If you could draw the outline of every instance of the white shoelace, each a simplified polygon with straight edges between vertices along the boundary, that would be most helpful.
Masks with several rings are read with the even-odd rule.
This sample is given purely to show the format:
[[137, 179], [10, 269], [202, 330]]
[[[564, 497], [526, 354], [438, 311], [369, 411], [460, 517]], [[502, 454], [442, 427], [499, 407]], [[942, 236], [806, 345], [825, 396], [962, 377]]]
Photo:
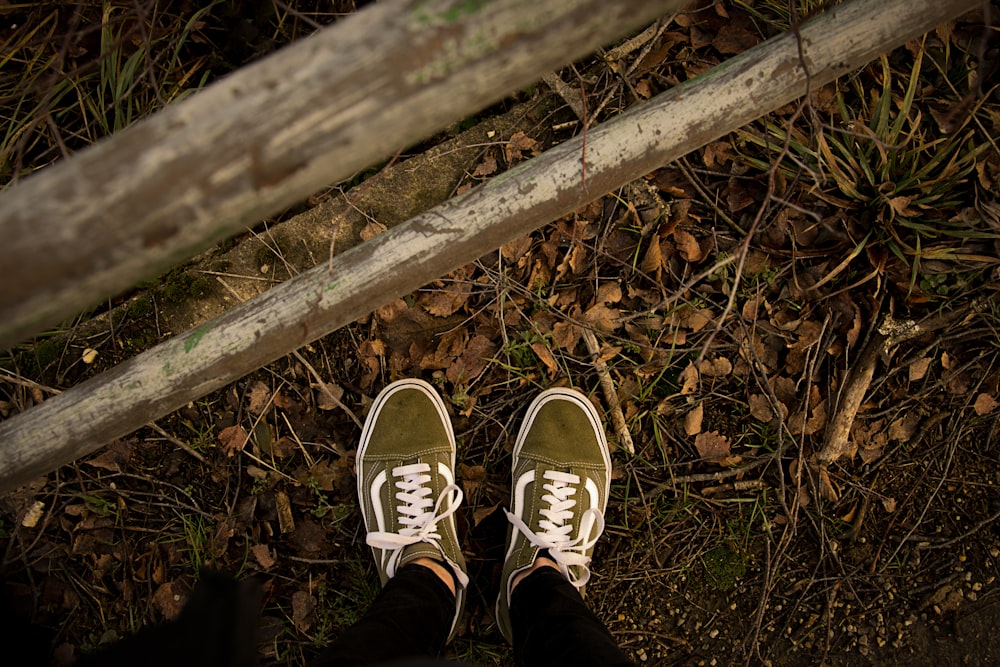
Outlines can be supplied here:
[[[388, 577], [393, 577], [405, 547], [422, 542], [433, 544], [445, 558], [439, 544], [441, 536], [437, 529], [438, 522], [454, 514], [462, 501], [463, 493], [458, 485], [450, 484], [444, 488], [436, 501], [431, 498], [431, 466], [424, 462], [395, 467], [392, 471], [393, 477], [397, 478], [395, 498], [400, 503], [397, 507], [400, 522], [404, 527], [397, 532], [379, 531], [368, 533], [366, 539], [367, 545], [390, 552], [386, 568]], [[459, 568], [449, 565], [457, 580], [464, 588], [468, 583], [468, 578]]]
[[[558, 564], [560, 571], [578, 590], [586, 584], [590, 576], [589, 563], [591, 558], [584, 553], [594, 547], [604, 528], [603, 512], [594, 508], [587, 508], [580, 517], [581, 526], [585, 524], [588, 516], [593, 516], [593, 524], [589, 531], [595, 536], [578, 535], [575, 539], [571, 535], [574, 525], [566, 522], [572, 520], [577, 500], [572, 497], [577, 491], [581, 479], [577, 475], [548, 469], [542, 477], [549, 482], [542, 486], [548, 492], [540, 499], [549, 506], [538, 511], [544, 517], [539, 523], [539, 532], [532, 531], [523, 520], [509, 511], [505, 510], [508, 520], [535, 547], [548, 550], [549, 557]], [[570, 566], [582, 566], [582, 574], [578, 575]]]

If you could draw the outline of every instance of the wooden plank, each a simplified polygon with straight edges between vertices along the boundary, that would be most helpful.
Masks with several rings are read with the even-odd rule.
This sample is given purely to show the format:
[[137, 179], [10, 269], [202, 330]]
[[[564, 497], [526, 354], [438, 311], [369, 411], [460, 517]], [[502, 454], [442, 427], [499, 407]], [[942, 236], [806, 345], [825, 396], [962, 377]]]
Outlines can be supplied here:
[[7, 347], [170, 268], [248, 226], [481, 109], [560, 67], [689, 0], [506, 0], [493, 2], [460, 0], [403, 0], [373, 5], [226, 78], [126, 130], [11, 187], [0, 196], [0, 261], [6, 279], [0, 283], [0, 350]]
[[[474, 189], [443, 204], [283, 284], [201, 326], [0, 424], [0, 491], [4, 491], [67, 462], [168, 413], [442, 275], [606, 193], [797, 98], [806, 91], [806, 74], [800, 63], [798, 36], [789, 33], [759, 46], [589, 132], [586, 145], [586, 188], [581, 181], [582, 140], [568, 141]], [[887, 0], [877, 3], [855, 0], [801, 27], [801, 46], [812, 86], [821, 85], [864, 64], [877, 55], [979, 5], [978, 0]]]

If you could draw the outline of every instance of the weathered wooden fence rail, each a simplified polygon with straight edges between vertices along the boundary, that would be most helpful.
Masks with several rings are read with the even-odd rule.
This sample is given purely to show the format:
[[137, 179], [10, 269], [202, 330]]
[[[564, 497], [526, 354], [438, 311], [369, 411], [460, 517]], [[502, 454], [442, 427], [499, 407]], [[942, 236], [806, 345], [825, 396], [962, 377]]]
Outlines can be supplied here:
[[0, 261], [6, 279], [0, 282], [0, 350], [169, 268], [324, 187], [338, 181], [540, 79], [543, 75], [690, 1], [682, 0], [400, 0], [375, 4], [220, 81], [188, 99], [8, 189], [0, 197]]
[[898, 45], [979, 5], [978, 0], [854, 0], [810, 21], [798, 30], [767, 42], [593, 130], [586, 137], [586, 190], [581, 182], [582, 141], [572, 140], [343, 254], [196, 329], [160, 345], [105, 373], [0, 424], [0, 492], [97, 448], [305, 344], [573, 209], [805, 94], [808, 83], [822, 85]]

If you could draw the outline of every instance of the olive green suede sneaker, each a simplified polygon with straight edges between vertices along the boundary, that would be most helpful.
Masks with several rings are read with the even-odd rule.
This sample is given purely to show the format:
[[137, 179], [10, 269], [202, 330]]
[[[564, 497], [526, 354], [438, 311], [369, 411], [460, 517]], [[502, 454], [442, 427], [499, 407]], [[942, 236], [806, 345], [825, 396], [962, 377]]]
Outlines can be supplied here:
[[464, 496], [454, 479], [456, 448], [453, 431], [444, 404], [431, 385], [421, 380], [407, 379], [391, 383], [376, 398], [364, 425], [357, 454], [358, 493], [367, 535], [366, 542], [372, 549], [382, 586], [400, 569], [417, 558], [427, 557], [446, 564], [452, 570], [456, 586], [456, 609], [449, 638], [454, 634], [457, 621], [464, 606], [469, 579], [456, 528], [455, 514]]
[[512, 584], [517, 574], [531, 567], [542, 550], [547, 550], [547, 556], [558, 564], [560, 571], [582, 594], [590, 575], [589, 565], [594, 546], [604, 529], [604, 514], [608, 500], [611, 466], [607, 442], [599, 416], [587, 397], [576, 390], [556, 388], [542, 392], [530, 405], [517, 437], [513, 453], [511, 510], [506, 512], [509, 522], [506, 556], [501, 578], [501, 591], [497, 602], [496, 617], [502, 633], [508, 641], [513, 641], [509, 609]]

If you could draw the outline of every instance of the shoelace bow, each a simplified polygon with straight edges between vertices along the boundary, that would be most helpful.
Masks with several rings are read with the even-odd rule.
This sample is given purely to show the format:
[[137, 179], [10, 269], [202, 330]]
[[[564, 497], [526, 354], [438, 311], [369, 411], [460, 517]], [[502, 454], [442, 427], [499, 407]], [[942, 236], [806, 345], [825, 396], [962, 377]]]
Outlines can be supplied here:
[[[582, 535], [572, 538], [573, 523], [566, 523], [572, 520], [577, 502], [572, 496], [576, 494], [580, 480], [579, 476], [549, 469], [542, 477], [549, 482], [542, 486], [548, 492], [540, 499], [549, 506], [538, 511], [544, 517], [539, 523], [539, 532], [532, 531], [522, 519], [505, 509], [509, 521], [535, 547], [548, 550], [550, 558], [557, 563], [561, 572], [577, 589], [582, 588], [590, 578], [589, 557], [585, 553], [594, 547], [604, 528], [603, 512], [594, 508], [587, 508], [580, 517], [580, 525], [584, 524], [589, 515], [595, 519], [590, 531], [594, 537]], [[577, 574], [576, 568], [570, 569], [573, 565], [582, 568], [582, 574]]]
[[[404, 526], [398, 532], [378, 531], [366, 534], [366, 542], [370, 546], [390, 552], [386, 570], [389, 577], [393, 577], [405, 547], [422, 542], [430, 543], [443, 553], [440, 544], [441, 535], [437, 530], [437, 523], [454, 514], [463, 499], [463, 492], [457, 484], [449, 484], [443, 489], [436, 501], [430, 497], [433, 492], [429, 484], [431, 480], [431, 465], [424, 463], [416, 463], [396, 467], [391, 471], [396, 480], [395, 485], [398, 490], [395, 497], [398, 502], [399, 523]], [[457, 568], [452, 567], [454, 575], [463, 587], [468, 584], [468, 577]]]

